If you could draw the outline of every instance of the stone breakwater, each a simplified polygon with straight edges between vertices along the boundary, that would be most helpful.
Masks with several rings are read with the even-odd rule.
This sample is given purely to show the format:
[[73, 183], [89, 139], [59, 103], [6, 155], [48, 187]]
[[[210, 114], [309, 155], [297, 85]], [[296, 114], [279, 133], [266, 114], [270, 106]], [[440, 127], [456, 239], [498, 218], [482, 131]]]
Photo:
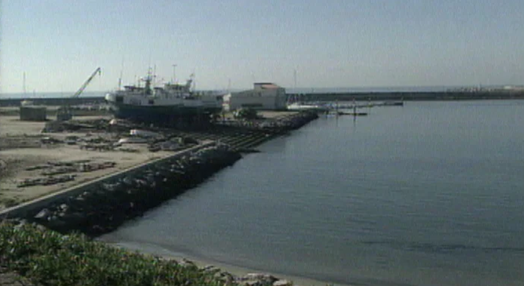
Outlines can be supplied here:
[[79, 195], [56, 201], [37, 212], [30, 212], [25, 219], [42, 225], [48, 228], [64, 233], [76, 230], [93, 237], [113, 231], [127, 220], [140, 216], [149, 209], [153, 208], [195, 186], [214, 174], [221, 169], [231, 165], [242, 157], [239, 153], [231, 150], [227, 145], [218, 145], [201, 149], [184, 156], [149, 166], [137, 173], [94, 185]]

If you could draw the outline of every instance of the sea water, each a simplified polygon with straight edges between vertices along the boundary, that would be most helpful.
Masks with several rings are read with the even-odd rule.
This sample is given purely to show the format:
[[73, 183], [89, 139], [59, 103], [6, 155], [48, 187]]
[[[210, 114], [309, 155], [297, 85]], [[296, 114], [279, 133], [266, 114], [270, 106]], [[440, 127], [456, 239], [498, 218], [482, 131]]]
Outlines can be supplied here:
[[524, 285], [524, 101], [469, 101], [465, 102], [406, 102], [404, 107], [378, 107], [361, 110], [370, 114], [365, 117], [322, 117], [288, 136], [278, 138], [259, 147], [262, 152], [247, 155], [233, 166], [220, 172], [204, 183], [102, 238], [108, 240], [166, 254], [170, 252], [258, 270], [311, 278], [334, 283], [370, 285]]

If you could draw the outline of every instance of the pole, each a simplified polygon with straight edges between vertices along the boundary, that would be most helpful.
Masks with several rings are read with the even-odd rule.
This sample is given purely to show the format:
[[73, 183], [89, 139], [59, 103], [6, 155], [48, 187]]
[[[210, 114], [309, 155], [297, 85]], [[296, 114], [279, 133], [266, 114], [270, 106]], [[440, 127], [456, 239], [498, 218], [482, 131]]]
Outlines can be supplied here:
[[23, 76], [23, 89], [24, 97], [26, 97], [26, 74], [24, 71]]
[[177, 64], [173, 64], [172, 67], [173, 65], [173, 77], [172, 82], [175, 83], [176, 79], [176, 68]]
[[295, 68], [294, 73], [294, 87], [296, 93], [297, 83], [297, 72]]

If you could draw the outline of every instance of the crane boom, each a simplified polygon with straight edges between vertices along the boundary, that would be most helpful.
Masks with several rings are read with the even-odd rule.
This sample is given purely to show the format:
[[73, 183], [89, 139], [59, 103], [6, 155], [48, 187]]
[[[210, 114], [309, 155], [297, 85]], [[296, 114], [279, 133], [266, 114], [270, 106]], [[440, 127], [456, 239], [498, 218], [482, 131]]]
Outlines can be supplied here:
[[96, 75], [98, 73], [100, 76], [101, 74], [101, 69], [99, 66], [86, 81], [74, 95], [72, 95], [72, 98], [76, 98], [79, 97], [84, 90], [87, 86], [92, 80]]

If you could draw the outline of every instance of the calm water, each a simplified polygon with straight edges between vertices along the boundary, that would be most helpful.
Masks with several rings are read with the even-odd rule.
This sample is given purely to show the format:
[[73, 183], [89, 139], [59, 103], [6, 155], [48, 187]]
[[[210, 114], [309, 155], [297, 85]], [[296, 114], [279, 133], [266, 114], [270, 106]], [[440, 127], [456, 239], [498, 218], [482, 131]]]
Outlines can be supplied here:
[[206, 183], [169, 202], [136, 221], [130, 222], [118, 231], [103, 238], [158, 252], [183, 254], [250, 268], [341, 283], [361, 283], [365, 285], [524, 285], [524, 101], [475, 101], [471, 102], [407, 102], [404, 107], [372, 108], [368, 117], [321, 118], [289, 136], [272, 141], [260, 147], [263, 153], [248, 155], [232, 167], [219, 173]]

